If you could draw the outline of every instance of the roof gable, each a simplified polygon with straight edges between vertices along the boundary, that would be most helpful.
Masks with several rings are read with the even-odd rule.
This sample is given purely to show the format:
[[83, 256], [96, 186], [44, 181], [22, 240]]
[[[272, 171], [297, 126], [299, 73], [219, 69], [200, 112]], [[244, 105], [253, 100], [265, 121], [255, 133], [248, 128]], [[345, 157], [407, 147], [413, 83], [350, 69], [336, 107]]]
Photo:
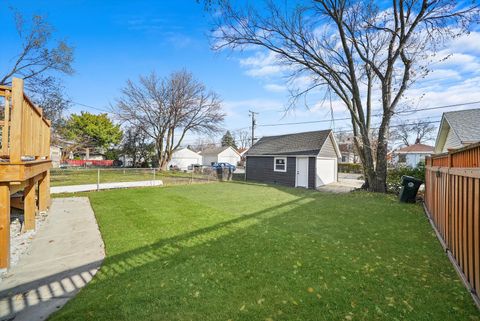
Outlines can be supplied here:
[[323, 130], [321, 131], [315, 131], [283, 135], [273, 136], [267, 136], [263, 137], [250, 148], [246, 154], [247, 156], [276, 155], [300, 155], [317, 156], [322, 148], [331, 131], [332, 130]]
[[240, 156], [240, 155], [233, 147], [229, 146], [221, 146], [223, 147], [218, 147], [208, 148], [202, 151], [201, 154], [202, 155], [218, 155], [230, 149], [234, 152]]
[[434, 147], [429, 145], [422, 144], [418, 143], [420, 144], [416, 144], [408, 146], [399, 149], [394, 153], [407, 153], [411, 154], [420, 153], [427, 153], [425, 154], [433, 153], [434, 151]]
[[184, 157], [187, 155], [193, 156], [200, 157], [200, 154], [190, 149], [185, 147], [174, 151], [172, 156], [175, 157]]
[[444, 113], [444, 116], [448, 122], [452, 130], [455, 132], [462, 143], [470, 143], [480, 141], [480, 109], [471, 109], [469, 110], [465, 110], [452, 112], [448, 112]]
[[461, 144], [466, 144], [480, 141], [480, 109], [471, 109], [467, 110], [447, 112], [443, 113], [435, 145], [435, 152], [441, 152], [444, 148], [448, 133], [451, 131]]
[[212, 147], [202, 150], [201, 153], [203, 155], [217, 155], [224, 151], [225, 150], [231, 147], [227, 146], [223, 146], [221, 147]]

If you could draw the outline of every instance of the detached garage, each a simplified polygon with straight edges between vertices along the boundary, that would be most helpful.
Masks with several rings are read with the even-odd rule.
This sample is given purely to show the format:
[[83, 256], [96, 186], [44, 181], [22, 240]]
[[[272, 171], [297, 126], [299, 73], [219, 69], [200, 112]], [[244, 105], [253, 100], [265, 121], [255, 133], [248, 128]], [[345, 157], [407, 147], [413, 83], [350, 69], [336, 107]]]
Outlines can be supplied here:
[[184, 148], [177, 150], [173, 153], [171, 161], [166, 165], [169, 167], [175, 167], [181, 170], [187, 170], [192, 169], [192, 165], [202, 165], [202, 156], [195, 152], [187, 148]]
[[229, 146], [225, 146], [223, 147], [217, 147], [206, 149], [201, 152], [203, 159], [203, 165], [209, 166], [215, 163], [222, 163], [222, 162], [231, 164], [235, 166], [240, 162], [241, 158], [240, 154], [233, 148]]
[[256, 143], [252, 146], [246, 154], [246, 180], [277, 184], [295, 187], [301, 187], [313, 189], [331, 183], [336, 182], [338, 178], [337, 165], [338, 160], [341, 156], [339, 149], [334, 137], [332, 130], [324, 130], [283, 135], [263, 137]]

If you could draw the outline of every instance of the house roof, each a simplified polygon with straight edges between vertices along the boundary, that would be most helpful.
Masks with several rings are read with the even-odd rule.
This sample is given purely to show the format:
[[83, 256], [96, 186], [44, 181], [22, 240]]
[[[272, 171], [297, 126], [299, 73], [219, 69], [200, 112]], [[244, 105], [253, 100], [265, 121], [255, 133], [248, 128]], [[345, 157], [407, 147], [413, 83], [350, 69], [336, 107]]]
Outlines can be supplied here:
[[395, 153], [413, 153], [411, 154], [418, 153], [425, 153], [429, 154], [434, 152], [434, 147], [432, 146], [419, 143], [417, 144], [416, 144], [408, 146], [398, 149]]
[[350, 149], [349, 144], [345, 143], [340, 143], [339, 145], [338, 143], [339, 149], [342, 153], [346, 152], [350, 152]]
[[187, 147], [182, 147], [184, 148], [180, 148], [174, 151], [173, 154], [175, 154], [181, 151], [187, 151], [191, 153], [193, 153], [197, 155], [201, 155], [199, 153]]
[[454, 131], [462, 143], [470, 143], [480, 141], [480, 109], [469, 109], [471, 110], [466, 110], [449, 112], [445, 112], [443, 115], [448, 122], [450, 126]]
[[333, 131], [330, 130], [323, 130], [319, 131], [315, 131], [273, 136], [267, 136], [263, 137], [250, 148], [246, 154], [248, 156], [257, 155], [255, 156], [268, 155], [297, 155], [314, 156], [318, 155], [330, 133]]
[[[226, 150], [227, 149], [232, 148], [229, 146], [224, 146], [220, 147], [210, 147], [205, 149], [201, 151], [201, 155], [217, 155]], [[233, 147], [232, 149], [234, 150]]]
[[456, 147], [460, 147], [463, 145], [480, 141], [480, 128], [478, 125], [480, 118], [480, 109], [470, 109], [466, 110], [447, 112], [443, 113], [435, 145], [435, 152], [441, 152], [444, 148], [448, 134], [451, 131], [461, 145]]
[[238, 151], [237, 152], [241, 155], [247, 151], [248, 151], [248, 148], [240, 148], [236, 150]]

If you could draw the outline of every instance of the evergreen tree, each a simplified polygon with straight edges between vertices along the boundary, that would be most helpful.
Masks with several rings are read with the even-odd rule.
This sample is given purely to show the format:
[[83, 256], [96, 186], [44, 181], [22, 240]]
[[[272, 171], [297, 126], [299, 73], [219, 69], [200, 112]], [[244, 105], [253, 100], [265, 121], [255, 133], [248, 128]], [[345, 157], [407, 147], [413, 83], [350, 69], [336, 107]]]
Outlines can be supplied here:
[[230, 131], [227, 131], [223, 137], [222, 138], [221, 143], [222, 147], [230, 146], [235, 149], [237, 149], [236, 143], [235, 140]]

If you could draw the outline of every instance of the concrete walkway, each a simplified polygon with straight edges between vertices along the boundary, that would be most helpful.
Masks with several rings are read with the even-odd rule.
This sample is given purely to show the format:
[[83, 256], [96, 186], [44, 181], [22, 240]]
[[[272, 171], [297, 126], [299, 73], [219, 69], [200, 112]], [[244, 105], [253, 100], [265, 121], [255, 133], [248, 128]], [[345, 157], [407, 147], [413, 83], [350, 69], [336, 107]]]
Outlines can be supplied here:
[[359, 179], [361, 175], [357, 174], [338, 173], [338, 181], [318, 188], [319, 191], [331, 192], [336, 193], [347, 193], [359, 188], [364, 184], [364, 180]]
[[148, 180], [146, 181], [120, 182], [107, 183], [93, 184], [74, 185], [68, 186], [59, 186], [51, 187], [51, 194], [67, 193], [71, 193], [91, 191], [109, 189], [128, 188], [137, 187], [160, 186], [164, 185], [162, 180]]
[[45, 320], [52, 313], [60, 308], [84, 286], [90, 281], [99, 268], [104, 257], [104, 246], [93, 211], [87, 198], [75, 198], [54, 199], [45, 224], [40, 228], [32, 241], [31, 247], [20, 259], [19, 263], [10, 269], [4, 279], [0, 281], [0, 320], [29, 321]]

